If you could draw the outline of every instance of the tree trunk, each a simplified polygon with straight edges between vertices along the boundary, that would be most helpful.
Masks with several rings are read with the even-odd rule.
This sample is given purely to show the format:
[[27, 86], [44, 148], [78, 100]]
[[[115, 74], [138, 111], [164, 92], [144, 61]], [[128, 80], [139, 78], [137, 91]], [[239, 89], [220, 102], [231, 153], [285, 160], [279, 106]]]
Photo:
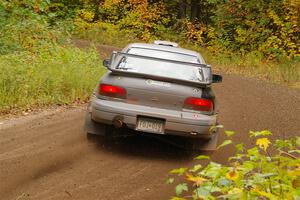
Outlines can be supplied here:
[[192, 21], [196, 21], [197, 20], [200, 7], [200, 5], [199, 0], [191, 0], [191, 16], [190, 18]]
[[179, 18], [182, 19], [186, 18], [186, 12], [187, 0], [181, 0], [179, 3]]

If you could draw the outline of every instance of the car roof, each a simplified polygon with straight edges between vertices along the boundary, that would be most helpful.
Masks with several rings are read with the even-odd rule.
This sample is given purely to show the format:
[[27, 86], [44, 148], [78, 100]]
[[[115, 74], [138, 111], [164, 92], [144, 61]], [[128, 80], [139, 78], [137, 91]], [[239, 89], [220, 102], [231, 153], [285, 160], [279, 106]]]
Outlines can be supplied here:
[[205, 62], [201, 55], [198, 52], [182, 48], [170, 46], [154, 44], [146, 43], [131, 43], [133, 44], [129, 44], [125, 49], [136, 48], [144, 48], [158, 50], [168, 51], [171, 52], [185, 54], [197, 57], [200, 59], [200, 62], [205, 64]]

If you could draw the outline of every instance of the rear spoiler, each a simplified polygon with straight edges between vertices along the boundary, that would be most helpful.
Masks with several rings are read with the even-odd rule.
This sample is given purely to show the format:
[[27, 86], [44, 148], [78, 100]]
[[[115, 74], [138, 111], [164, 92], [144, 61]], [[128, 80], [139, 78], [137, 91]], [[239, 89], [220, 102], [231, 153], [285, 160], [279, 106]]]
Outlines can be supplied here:
[[155, 39], [154, 44], [165, 46], [177, 47], [176, 48], [180, 46], [177, 44], [178, 43], [168, 41], [156, 40]]
[[[216, 75], [212, 75], [212, 71], [210, 65], [194, 63], [179, 61], [160, 58], [146, 56], [140, 55], [131, 54], [120, 52], [116, 52], [114, 51], [111, 56], [112, 57], [108, 60], [104, 60], [102, 64], [115, 74], [120, 74], [128, 76], [142, 77], [144, 78], [155, 79], [172, 82], [180, 82], [184, 84], [192, 85], [197, 86], [205, 86], [205, 87], [212, 84], [213, 82], [213, 76], [217, 76]], [[124, 56], [129, 57], [133, 57], [151, 60], [155, 60], [173, 63], [182, 64], [187, 66], [188, 67], [198, 67], [202, 78], [202, 80], [197, 81], [183, 80], [185, 79], [169, 78], [169, 77], [153, 75], [141, 73], [116, 69], [116, 66], [118, 66]]]

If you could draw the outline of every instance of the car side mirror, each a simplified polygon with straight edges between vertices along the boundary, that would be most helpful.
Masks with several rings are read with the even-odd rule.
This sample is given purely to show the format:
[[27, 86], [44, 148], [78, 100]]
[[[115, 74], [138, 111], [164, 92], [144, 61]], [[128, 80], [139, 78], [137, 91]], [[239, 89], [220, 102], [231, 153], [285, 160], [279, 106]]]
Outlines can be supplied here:
[[212, 77], [212, 83], [218, 83], [222, 82], [222, 76], [221, 75], [213, 74]]
[[103, 66], [104, 66], [108, 69], [110, 69], [112, 64], [113, 64], [115, 59], [117, 55], [117, 52], [115, 51], [113, 51], [111, 55], [110, 59], [107, 59], [103, 60]]
[[110, 59], [106, 59], [104, 60], [103, 61], [103, 66], [107, 68], [111, 67], [110, 66]]

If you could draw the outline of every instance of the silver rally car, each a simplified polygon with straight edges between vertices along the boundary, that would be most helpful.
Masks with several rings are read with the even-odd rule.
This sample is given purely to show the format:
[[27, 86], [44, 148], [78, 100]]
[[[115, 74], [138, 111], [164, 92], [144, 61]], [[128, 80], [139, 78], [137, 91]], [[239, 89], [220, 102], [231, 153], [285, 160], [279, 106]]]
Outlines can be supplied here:
[[197, 52], [181, 48], [175, 43], [164, 41], [155, 41], [154, 44], [142, 43], [136, 43], [130, 44], [120, 52], [113, 52], [110, 59], [103, 61], [103, 64], [109, 71], [101, 78], [94, 91], [90, 102], [87, 109], [85, 124], [85, 129], [88, 134], [95, 134], [108, 136], [113, 128], [119, 129], [125, 127], [141, 132], [152, 134], [169, 135], [175, 135], [189, 137], [194, 141], [198, 149], [211, 150], [216, 147], [218, 131], [214, 128], [217, 124], [217, 115], [216, 111], [217, 103], [211, 87], [212, 83], [222, 82], [222, 76], [213, 74], [210, 66], [206, 64], [202, 56]]

